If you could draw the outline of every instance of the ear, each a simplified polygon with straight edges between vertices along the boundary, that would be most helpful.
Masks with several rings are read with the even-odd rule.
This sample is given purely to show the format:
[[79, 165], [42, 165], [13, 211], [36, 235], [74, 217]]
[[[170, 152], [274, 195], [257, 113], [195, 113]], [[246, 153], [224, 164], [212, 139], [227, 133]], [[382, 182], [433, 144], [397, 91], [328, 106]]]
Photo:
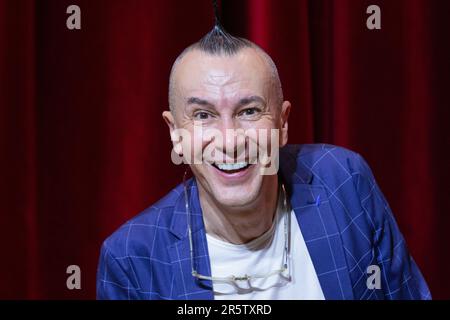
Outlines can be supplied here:
[[170, 131], [171, 140], [173, 144], [173, 149], [177, 154], [181, 156], [182, 154], [181, 138], [177, 132], [176, 127], [175, 120], [172, 112], [170, 111], [165, 111], [161, 114], [164, 120], [168, 126]]
[[175, 123], [173, 115], [171, 111], [164, 111], [162, 114], [162, 116], [164, 120], [168, 126], [170, 131], [172, 132], [175, 128]]
[[286, 145], [288, 140], [288, 120], [290, 112], [291, 104], [289, 101], [284, 101], [281, 108], [280, 121], [281, 121], [280, 128], [280, 148]]

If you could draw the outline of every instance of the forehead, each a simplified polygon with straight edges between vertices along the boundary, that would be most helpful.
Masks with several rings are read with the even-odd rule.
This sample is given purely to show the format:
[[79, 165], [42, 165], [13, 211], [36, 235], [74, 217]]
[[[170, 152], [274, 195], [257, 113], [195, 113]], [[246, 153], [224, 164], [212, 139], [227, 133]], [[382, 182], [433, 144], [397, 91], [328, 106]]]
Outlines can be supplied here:
[[197, 94], [215, 96], [221, 96], [247, 94], [257, 94], [264, 95], [270, 82], [270, 72], [268, 64], [264, 57], [255, 48], [244, 48], [236, 54], [231, 56], [223, 55], [212, 55], [196, 50], [190, 51], [181, 59], [176, 68], [174, 78], [175, 84], [177, 91], [183, 95]]

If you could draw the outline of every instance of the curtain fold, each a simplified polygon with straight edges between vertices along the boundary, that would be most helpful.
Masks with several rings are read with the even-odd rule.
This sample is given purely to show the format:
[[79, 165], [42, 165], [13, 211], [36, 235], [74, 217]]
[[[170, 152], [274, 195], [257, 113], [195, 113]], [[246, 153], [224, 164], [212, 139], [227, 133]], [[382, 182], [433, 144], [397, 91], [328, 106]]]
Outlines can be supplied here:
[[0, 267], [1, 278], [0, 294], [1, 298], [37, 297], [39, 279], [38, 264], [39, 248], [38, 244], [37, 207], [36, 126], [35, 53], [35, 12], [34, 1], [16, 3], [11, 1], [1, 1], [0, 6], [0, 167], [0, 224], [1, 228], [0, 237], [2, 255]]

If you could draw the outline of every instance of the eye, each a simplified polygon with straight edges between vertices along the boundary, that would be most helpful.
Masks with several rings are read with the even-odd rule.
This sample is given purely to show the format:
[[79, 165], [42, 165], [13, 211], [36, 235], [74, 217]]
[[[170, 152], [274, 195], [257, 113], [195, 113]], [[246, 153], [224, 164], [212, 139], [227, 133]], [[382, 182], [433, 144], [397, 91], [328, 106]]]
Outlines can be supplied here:
[[239, 115], [244, 116], [253, 116], [259, 113], [261, 111], [258, 108], [254, 107], [253, 108], [249, 108], [242, 110], [239, 114]]
[[203, 111], [199, 111], [199, 112], [194, 113], [194, 119], [199, 120], [206, 120], [210, 119], [211, 115], [207, 112]]

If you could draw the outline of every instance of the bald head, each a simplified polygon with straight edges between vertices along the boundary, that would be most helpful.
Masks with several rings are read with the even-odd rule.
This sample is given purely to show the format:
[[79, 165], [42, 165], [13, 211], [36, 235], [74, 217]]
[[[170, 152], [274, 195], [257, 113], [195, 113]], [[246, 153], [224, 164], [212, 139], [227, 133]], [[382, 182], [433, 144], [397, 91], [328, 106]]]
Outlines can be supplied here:
[[[198, 73], [203, 73], [205, 77], [213, 78], [224, 77], [232, 77], [227, 81], [236, 81], [236, 75], [239, 71], [248, 73], [243, 77], [261, 77], [260, 81], [264, 81], [268, 88], [272, 102], [281, 107], [283, 100], [283, 96], [281, 84], [276, 66], [270, 56], [258, 46], [246, 39], [233, 37], [217, 26], [198, 42], [185, 49], [178, 57], [174, 63], [170, 74], [169, 87], [169, 105], [172, 112], [175, 112], [177, 106], [180, 102], [180, 94], [185, 82], [190, 80], [193, 75], [202, 76]], [[211, 69], [205, 68], [206, 64]], [[219, 74], [221, 69], [222, 75]]]

